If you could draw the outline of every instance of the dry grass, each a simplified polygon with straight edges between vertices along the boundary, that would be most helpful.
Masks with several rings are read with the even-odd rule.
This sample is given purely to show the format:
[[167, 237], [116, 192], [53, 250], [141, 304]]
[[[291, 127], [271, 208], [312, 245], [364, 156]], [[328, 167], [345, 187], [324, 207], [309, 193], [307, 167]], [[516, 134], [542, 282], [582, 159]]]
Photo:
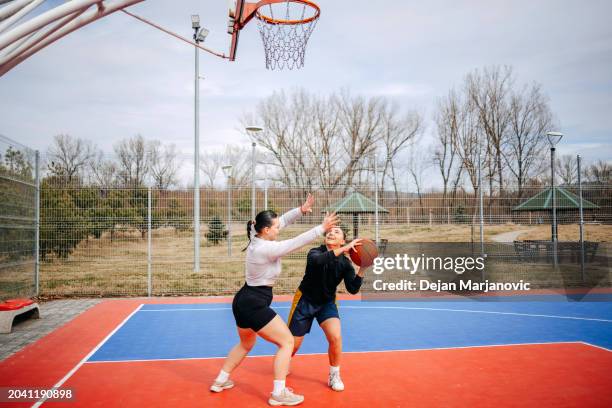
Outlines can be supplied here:
[[[81, 243], [67, 259], [52, 259], [41, 264], [41, 292], [46, 296], [64, 295], [147, 295], [147, 242], [136, 230], [115, 234], [113, 241], [107, 233], [99, 239], [90, 239]], [[153, 294], [232, 294], [244, 283], [244, 254], [240, 251], [246, 244], [244, 226], [236, 224], [233, 228], [232, 256], [228, 256], [226, 241], [216, 246], [209, 245], [202, 231], [200, 273], [193, 272], [193, 238], [190, 231], [176, 231], [170, 228], [160, 229], [153, 232], [152, 253], [152, 268]], [[477, 242], [479, 235], [478, 226], [441, 224], [431, 225], [382, 226], [379, 236], [391, 242], [471, 242], [471, 236]], [[275, 288], [275, 293], [288, 293], [294, 291], [303, 275], [305, 254], [308, 248], [320, 244], [318, 242], [283, 259], [283, 273]], [[490, 242], [493, 236], [507, 232], [529, 229], [529, 232], [521, 234], [519, 239], [549, 239], [550, 226], [528, 226], [512, 224], [485, 226], [485, 241]], [[588, 225], [586, 236], [589, 240], [609, 241], [612, 234], [612, 226]], [[560, 240], [576, 239], [577, 235], [577, 225], [561, 225], [560, 230]], [[308, 225], [297, 225], [282, 232], [280, 239], [292, 237], [308, 229]], [[360, 236], [374, 238], [374, 229], [370, 226], [360, 228]]]
[[[584, 227], [584, 239], [588, 241], [599, 242], [608, 242], [612, 241], [612, 225], [608, 225], [586, 224]], [[551, 240], [551, 225], [539, 225], [541, 226], [533, 227], [529, 233], [520, 234], [518, 238], [520, 240]], [[558, 225], [558, 237], [559, 241], [579, 241], [579, 225], [575, 224], [568, 225]]]

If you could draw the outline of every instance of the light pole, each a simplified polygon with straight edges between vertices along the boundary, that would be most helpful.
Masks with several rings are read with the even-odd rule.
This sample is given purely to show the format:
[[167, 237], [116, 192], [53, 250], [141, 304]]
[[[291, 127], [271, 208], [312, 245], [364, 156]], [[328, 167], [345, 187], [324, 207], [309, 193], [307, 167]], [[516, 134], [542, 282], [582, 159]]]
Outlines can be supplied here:
[[256, 149], [255, 134], [264, 130], [259, 126], [254, 125], [252, 126], [247, 126], [245, 129], [252, 140], [252, 152], [251, 175], [252, 181], [251, 204], [251, 220], [255, 220], [256, 214], [256, 209], [255, 211], [256, 203], [256, 196], [255, 183], [256, 179], [255, 175], [256, 161]]
[[268, 165], [273, 165], [274, 167], [275, 163], [262, 161], [258, 161], [257, 164], [260, 164], [264, 165], [264, 178], [262, 179], [257, 179], [259, 180], [263, 180], [264, 184], [264, 210], [268, 210]]
[[555, 159], [555, 147], [560, 140], [563, 136], [563, 134], [559, 132], [547, 132], [547, 139], [549, 143], [550, 147], [551, 155], [551, 182], [552, 204], [552, 231], [553, 255], [553, 261], [555, 268], [557, 265], [557, 245], [558, 237], [557, 230], [556, 207], [555, 177], [555, 171], [554, 167]]
[[[195, 138], [194, 153], [194, 243], [194, 272], [200, 272], [200, 192], [199, 169], [199, 48], [194, 46], [195, 52], [194, 95], [194, 134]], [[200, 27], [200, 20], [199, 15], [192, 15], [191, 19], [194, 32], [193, 38], [196, 44], [203, 42], [208, 34], [208, 29]]]
[[231, 250], [232, 242], [231, 233], [232, 229], [231, 226], [232, 222], [231, 211], [232, 206], [231, 201], [231, 183], [232, 171], [233, 165], [227, 165], [222, 167], [223, 172], [227, 179], [227, 193], [228, 191], [227, 197], [228, 209], [227, 213], [228, 233], [227, 237], [228, 251], [228, 256], [231, 256]]

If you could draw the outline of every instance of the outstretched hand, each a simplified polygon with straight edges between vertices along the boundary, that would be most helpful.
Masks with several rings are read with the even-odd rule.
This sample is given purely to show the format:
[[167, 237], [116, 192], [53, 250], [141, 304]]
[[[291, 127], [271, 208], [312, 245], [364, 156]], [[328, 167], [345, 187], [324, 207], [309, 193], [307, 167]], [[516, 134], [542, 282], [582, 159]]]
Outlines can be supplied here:
[[314, 196], [310, 193], [309, 192], [305, 201], [301, 206], [300, 209], [302, 213], [303, 214], [312, 213], [312, 207], [314, 203]]
[[340, 221], [340, 219], [337, 214], [334, 212], [330, 214], [326, 212], [326, 216], [323, 221], [322, 225], [324, 229], [325, 233], [329, 231], [333, 228], [339, 225]]
[[347, 253], [351, 251], [349, 250], [355, 250], [356, 245], [357, 246], [361, 246], [362, 244], [363, 239], [362, 238], [358, 238], [351, 241], [351, 242], [342, 247], [343, 251], [343, 252]]

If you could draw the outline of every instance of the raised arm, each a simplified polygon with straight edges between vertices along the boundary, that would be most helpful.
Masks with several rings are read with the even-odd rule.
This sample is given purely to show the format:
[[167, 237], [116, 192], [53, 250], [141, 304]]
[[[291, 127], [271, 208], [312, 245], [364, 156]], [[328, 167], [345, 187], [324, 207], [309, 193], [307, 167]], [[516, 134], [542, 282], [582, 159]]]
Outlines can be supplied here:
[[279, 229], [282, 229], [292, 224], [302, 215], [300, 207], [290, 210], [287, 212], [280, 216], [280, 220]]
[[295, 222], [300, 216], [308, 213], [312, 213], [312, 206], [314, 203], [314, 197], [312, 194], [308, 193], [307, 197], [304, 203], [299, 207], [291, 210], [282, 215], [280, 219], [279, 229], [282, 229], [291, 224]]
[[325, 232], [328, 231], [339, 223], [339, 217], [335, 213], [326, 216], [323, 223], [299, 235], [294, 238], [281, 241], [267, 241], [263, 250], [267, 258], [271, 260], [274, 260], [292, 252], [312, 242]]

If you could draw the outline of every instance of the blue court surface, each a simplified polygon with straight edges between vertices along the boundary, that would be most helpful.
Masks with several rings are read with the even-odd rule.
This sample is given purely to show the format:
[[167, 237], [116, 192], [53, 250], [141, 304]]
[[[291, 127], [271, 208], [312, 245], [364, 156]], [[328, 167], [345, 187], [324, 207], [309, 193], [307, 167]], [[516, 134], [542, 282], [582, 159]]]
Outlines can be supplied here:
[[[612, 350], [612, 303], [604, 301], [574, 302], [563, 296], [551, 297], [546, 302], [541, 295], [537, 300], [516, 302], [514, 297], [445, 302], [431, 301], [381, 302], [365, 301], [339, 301], [343, 333], [343, 348], [345, 352], [369, 352], [399, 350], [413, 350], [542, 343], [582, 342], [608, 350]], [[140, 306], [120, 328], [89, 358], [89, 362], [217, 358], [226, 356], [229, 350], [238, 340], [230, 304], [146, 304]], [[315, 321], [311, 333], [307, 335], [300, 350], [301, 354], [326, 353], [328, 344]], [[274, 355], [277, 347], [259, 338], [250, 356]], [[271, 305], [286, 321], [290, 306], [287, 302], [276, 302]]]

